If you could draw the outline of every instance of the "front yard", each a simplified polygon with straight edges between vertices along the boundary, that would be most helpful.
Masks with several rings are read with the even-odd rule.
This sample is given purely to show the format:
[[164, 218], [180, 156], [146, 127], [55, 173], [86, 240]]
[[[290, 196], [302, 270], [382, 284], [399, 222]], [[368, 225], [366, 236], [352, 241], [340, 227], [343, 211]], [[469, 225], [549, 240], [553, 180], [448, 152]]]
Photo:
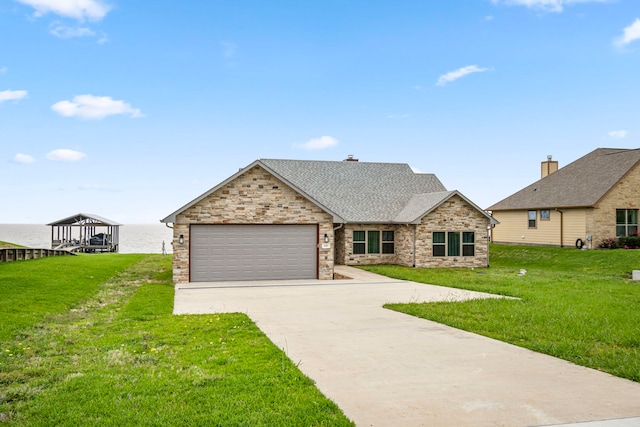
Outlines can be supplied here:
[[39, 426], [91, 426], [268, 425], [348, 426], [352, 424], [335, 404], [320, 393], [313, 383], [243, 314], [172, 316], [174, 288], [171, 281], [170, 258], [157, 255], [98, 254], [48, 258], [0, 264], [0, 369], [0, 425]]
[[[640, 250], [602, 250], [582, 251], [573, 249], [492, 245], [490, 249], [490, 269], [417, 269], [394, 266], [370, 266], [363, 269], [389, 276], [413, 281], [513, 296], [520, 300], [501, 300], [495, 299], [425, 304], [386, 304], [388, 308], [487, 336], [636, 381], [640, 381], [640, 282], [631, 280], [631, 270], [640, 269]], [[521, 269], [527, 270], [523, 275], [519, 275]]]

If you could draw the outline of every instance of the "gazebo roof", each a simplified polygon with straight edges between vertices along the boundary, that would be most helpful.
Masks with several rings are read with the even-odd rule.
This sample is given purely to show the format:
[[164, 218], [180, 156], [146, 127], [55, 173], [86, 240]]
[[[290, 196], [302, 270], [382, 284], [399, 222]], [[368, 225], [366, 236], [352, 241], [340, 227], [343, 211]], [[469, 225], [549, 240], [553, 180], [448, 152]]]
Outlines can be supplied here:
[[46, 226], [78, 225], [79, 226], [85, 225], [100, 226], [119, 226], [123, 225], [116, 222], [100, 216], [92, 214], [80, 213], [68, 217], [48, 224]]

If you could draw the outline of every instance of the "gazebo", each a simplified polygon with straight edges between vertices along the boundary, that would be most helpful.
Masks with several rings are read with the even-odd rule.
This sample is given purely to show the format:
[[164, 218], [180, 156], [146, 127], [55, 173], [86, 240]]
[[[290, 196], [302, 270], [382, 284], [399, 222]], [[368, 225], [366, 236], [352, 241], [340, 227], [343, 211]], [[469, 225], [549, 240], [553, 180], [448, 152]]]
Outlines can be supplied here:
[[63, 249], [72, 252], [117, 252], [119, 244], [119, 227], [122, 225], [106, 218], [91, 214], [78, 213], [78, 214], [47, 224], [52, 227], [51, 234], [51, 245], [52, 249]]

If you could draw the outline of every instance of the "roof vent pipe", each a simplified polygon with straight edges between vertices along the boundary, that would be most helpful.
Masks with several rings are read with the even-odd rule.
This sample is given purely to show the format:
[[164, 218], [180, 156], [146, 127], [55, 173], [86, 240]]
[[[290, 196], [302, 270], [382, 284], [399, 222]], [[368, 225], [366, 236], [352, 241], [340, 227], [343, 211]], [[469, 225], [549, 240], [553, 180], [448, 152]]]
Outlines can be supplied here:
[[355, 158], [353, 158], [355, 157], [351, 154], [350, 153], [344, 161], [351, 162], [358, 162], [359, 160]]

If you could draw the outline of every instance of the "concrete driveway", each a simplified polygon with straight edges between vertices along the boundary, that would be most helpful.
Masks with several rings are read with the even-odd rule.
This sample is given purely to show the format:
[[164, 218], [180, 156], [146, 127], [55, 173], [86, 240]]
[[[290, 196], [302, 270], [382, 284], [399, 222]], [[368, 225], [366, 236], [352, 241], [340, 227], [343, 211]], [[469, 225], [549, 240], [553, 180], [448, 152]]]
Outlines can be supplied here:
[[485, 294], [395, 280], [340, 265], [336, 270], [354, 280], [317, 281], [194, 283], [176, 286], [174, 314], [239, 312], [247, 314], [270, 339], [288, 355], [325, 395], [337, 403], [358, 426], [531, 426], [598, 421], [584, 427], [615, 426], [623, 427], [640, 426], [640, 384], [484, 337], [381, 308], [387, 302], [452, 301], [495, 296]]

